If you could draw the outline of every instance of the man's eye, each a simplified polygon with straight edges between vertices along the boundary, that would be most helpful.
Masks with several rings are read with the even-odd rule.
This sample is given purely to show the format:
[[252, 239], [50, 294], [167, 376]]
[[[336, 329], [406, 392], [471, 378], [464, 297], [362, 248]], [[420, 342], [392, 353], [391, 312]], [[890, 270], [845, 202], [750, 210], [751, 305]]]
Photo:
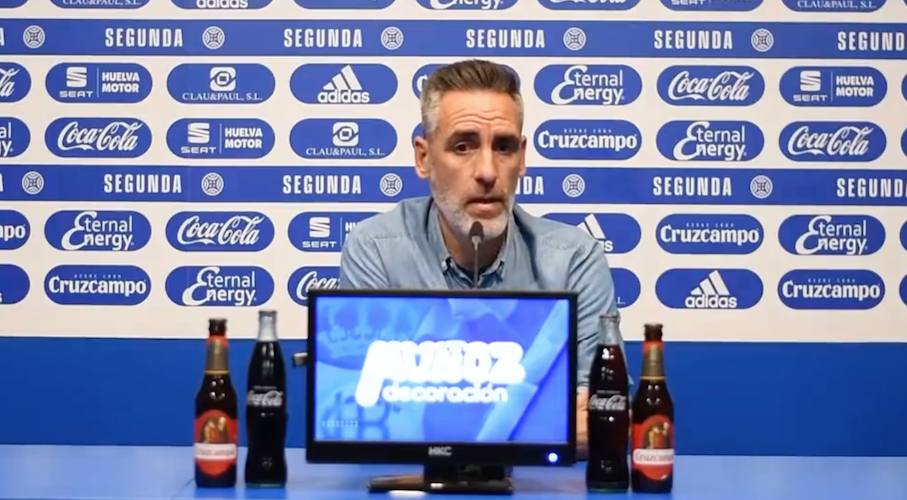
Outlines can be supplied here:
[[469, 144], [465, 142], [459, 142], [461, 143], [456, 143], [454, 146], [454, 150], [457, 152], [467, 152], [470, 148]]

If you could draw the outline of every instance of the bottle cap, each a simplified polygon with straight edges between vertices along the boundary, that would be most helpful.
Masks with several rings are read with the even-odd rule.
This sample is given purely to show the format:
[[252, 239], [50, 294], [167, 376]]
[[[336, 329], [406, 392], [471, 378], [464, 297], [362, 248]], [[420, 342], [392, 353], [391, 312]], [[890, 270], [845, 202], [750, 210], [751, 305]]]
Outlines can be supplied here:
[[661, 341], [663, 334], [662, 330], [663, 326], [661, 323], [646, 323], [644, 326], [644, 335], [646, 341]]
[[226, 334], [226, 326], [227, 320], [223, 318], [210, 318], [209, 321], [209, 327], [208, 325], [209, 334], [224, 335]]

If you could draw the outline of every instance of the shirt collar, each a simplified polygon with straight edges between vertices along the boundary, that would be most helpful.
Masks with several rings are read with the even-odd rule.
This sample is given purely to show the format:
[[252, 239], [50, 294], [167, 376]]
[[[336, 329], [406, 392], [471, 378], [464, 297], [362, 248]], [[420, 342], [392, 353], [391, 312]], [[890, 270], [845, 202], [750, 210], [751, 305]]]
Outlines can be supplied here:
[[[427, 222], [427, 230], [429, 242], [438, 257], [438, 261], [442, 272], [458, 267], [444, 243], [440, 225], [440, 215], [436, 204], [432, 198], [429, 209]], [[482, 274], [482, 276], [498, 273], [503, 279], [503, 272], [506, 262], [512, 259], [515, 251], [516, 239], [515, 233], [517, 230], [512, 209], [508, 214], [507, 232], [504, 243], [495, 260]]]

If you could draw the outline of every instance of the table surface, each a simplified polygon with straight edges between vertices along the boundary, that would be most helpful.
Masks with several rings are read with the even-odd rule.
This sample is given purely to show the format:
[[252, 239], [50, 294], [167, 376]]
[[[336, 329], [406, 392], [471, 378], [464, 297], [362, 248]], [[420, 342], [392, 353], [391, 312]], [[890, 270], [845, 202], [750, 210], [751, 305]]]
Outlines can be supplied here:
[[[110, 499], [263, 498], [312, 498], [325, 499], [380, 498], [380, 494], [369, 494], [366, 489], [367, 478], [377, 475], [418, 472], [420, 467], [408, 465], [344, 465], [306, 464], [304, 449], [287, 449], [289, 480], [284, 489], [247, 489], [240, 478], [235, 489], [199, 489], [194, 486], [192, 447], [0, 445], [0, 498]], [[907, 457], [753, 457], [731, 456], [680, 456], [676, 458], [674, 490], [671, 495], [615, 494], [588, 494], [584, 485], [584, 462], [568, 467], [518, 467], [514, 469], [515, 497], [545, 499], [597, 497], [606, 498], [696, 499], [701, 500], [797, 499], [907, 500]], [[394, 497], [426, 496], [418, 492], [389, 494]], [[443, 495], [435, 498], [482, 498], [478, 496]], [[241, 447], [238, 464], [244, 464], [246, 450]]]

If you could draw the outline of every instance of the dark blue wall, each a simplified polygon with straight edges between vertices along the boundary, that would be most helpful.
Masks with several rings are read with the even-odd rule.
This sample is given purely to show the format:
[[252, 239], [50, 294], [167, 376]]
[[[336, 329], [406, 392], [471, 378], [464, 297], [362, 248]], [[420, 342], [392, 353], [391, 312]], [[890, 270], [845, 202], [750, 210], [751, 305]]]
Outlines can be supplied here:
[[[907, 414], [907, 398], [901, 367], [907, 357], [907, 344], [668, 342], [666, 349], [668, 384], [676, 404], [677, 452], [684, 454], [839, 455], [907, 455], [907, 435], [900, 420]], [[0, 391], [3, 403], [0, 413], [0, 444], [121, 444], [190, 445], [194, 397], [203, 374], [204, 340], [88, 339], [82, 338], [0, 338]], [[289, 446], [304, 447], [304, 369], [288, 369], [290, 413]], [[245, 393], [247, 365], [253, 341], [233, 340], [230, 345], [230, 361], [235, 389], [241, 395]], [[640, 343], [628, 343], [629, 366], [635, 378], [640, 371]], [[282, 341], [287, 364], [291, 353], [305, 349], [305, 341]], [[240, 407], [240, 429], [246, 424]]]

